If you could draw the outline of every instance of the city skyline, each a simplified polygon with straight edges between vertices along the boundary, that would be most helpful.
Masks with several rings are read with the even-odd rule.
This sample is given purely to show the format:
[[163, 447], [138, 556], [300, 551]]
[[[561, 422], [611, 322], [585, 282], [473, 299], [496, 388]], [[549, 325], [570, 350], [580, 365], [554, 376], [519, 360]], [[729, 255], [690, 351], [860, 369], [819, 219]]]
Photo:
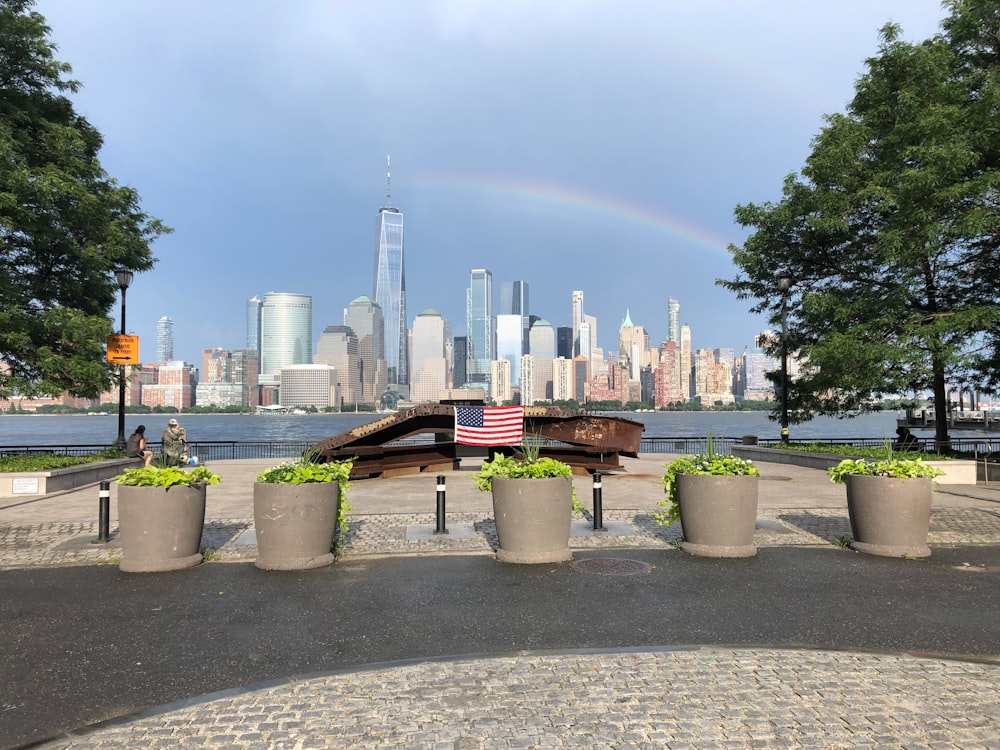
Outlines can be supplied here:
[[749, 4], [671, 4], [639, 1], [626, 12], [601, 2], [478, 5], [390, 2], [377, 6], [307, 0], [279, 9], [259, 1], [102, 0], [96, 7], [72, 0], [40, 0], [35, 7], [48, 21], [59, 60], [69, 63], [83, 88], [70, 96], [75, 108], [105, 136], [100, 162], [112, 177], [137, 189], [144, 209], [176, 230], [152, 245], [159, 264], [129, 287], [129, 330], [139, 336], [141, 360], [155, 358], [157, 320], [173, 319], [175, 356], [197, 363], [203, 347], [242, 348], [247, 335], [240, 311], [247, 297], [274, 291], [309, 295], [314, 301], [314, 332], [339, 323], [347, 301], [371, 294], [372, 217], [385, 197], [380, 177], [388, 152], [393, 156], [392, 204], [406, 214], [406, 322], [433, 307], [462, 335], [469, 269], [488, 268], [497, 284], [522, 279], [531, 285], [531, 312], [558, 326], [568, 324], [565, 299], [573, 289], [587, 292], [587, 312], [601, 323], [597, 342], [606, 349], [626, 312], [658, 342], [667, 338], [667, 297], [680, 298], [698, 344], [742, 350], [767, 323], [714, 281], [736, 273], [726, 248], [745, 236], [732, 217], [736, 204], [777, 199], [785, 176], [801, 168], [826, 115], [843, 111], [886, 22], [899, 22], [906, 40], [934, 35], [944, 13], [937, 0], [847, 0], [836, 4], [770, 0]]

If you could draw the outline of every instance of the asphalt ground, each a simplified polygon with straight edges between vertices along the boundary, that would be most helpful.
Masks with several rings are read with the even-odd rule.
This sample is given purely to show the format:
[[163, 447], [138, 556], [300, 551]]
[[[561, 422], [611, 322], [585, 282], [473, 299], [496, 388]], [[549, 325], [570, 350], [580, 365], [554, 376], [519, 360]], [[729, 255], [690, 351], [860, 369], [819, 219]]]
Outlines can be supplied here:
[[[512, 748], [517, 747], [1000, 747], [1000, 492], [993, 487], [957, 486], [936, 491], [931, 557], [918, 560], [881, 558], [842, 549], [833, 542], [847, 511], [842, 489], [820, 472], [762, 464], [758, 556], [739, 560], [697, 558], [677, 551], [666, 536], [599, 534], [578, 538], [571, 564], [522, 566], [498, 563], [487, 540], [469, 552], [460, 540], [439, 540], [415, 553], [389, 533], [381, 544], [357, 545], [332, 566], [305, 572], [260, 571], [252, 565], [252, 545], [241, 555], [169, 574], [124, 574], [113, 564], [85, 564], [69, 553], [91, 544], [98, 494], [92, 487], [55, 497], [0, 502], [0, 747], [324, 747]], [[433, 517], [436, 475], [352, 483], [353, 524], [399, 531]], [[658, 481], [664, 457], [645, 457], [602, 483], [606, 512], [631, 526], [663, 496]], [[223, 485], [209, 487], [209, 518], [247, 519], [253, 462], [219, 463]], [[449, 517], [476, 519], [481, 537], [490, 497], [469, 489], [471, 469], [446, 475]], [[765, 521], [802, 528], [810, 534], [774, 534]], [[587, 504], [590, 478], [578, 478], [577, 490]]]

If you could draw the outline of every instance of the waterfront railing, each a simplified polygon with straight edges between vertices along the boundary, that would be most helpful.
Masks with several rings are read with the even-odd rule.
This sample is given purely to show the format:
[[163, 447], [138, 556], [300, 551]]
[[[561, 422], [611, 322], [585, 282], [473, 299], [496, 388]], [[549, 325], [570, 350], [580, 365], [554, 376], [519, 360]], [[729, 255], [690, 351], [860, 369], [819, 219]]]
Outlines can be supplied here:
[[[307, 441], [193, 441], [189, 442], [189, 453], [198, 457], [200, 462], [230, 460], [285, 460], [303, 456], [315, 443]], [[709, 437], [657, 437], [643, 436], [640, 441], [639, 454], [694, 454], [707, 452]], [[74, 456], [89, 455], [107, 450], [109, 445], [12, 445], [0, 446], [0, 455], [47, 454]], [[993, 438], [956, 438], [951, 441], [952, 451], [974, 458], [1000, 457], [1000, 436]], [[712, 450], [718, 454], [730, 455], [733, 446], [749, 443], [769, 447], [780, 447], [781, 439], [771, 438], [711, 436]], [[876, 448], [885, 446], [885, 438], [809, 438], [810, 443]], [[922, 438], [920, 449], [930, 453], [936, 452], [934, 439]], [[395, 441], [393, 445], [419, 444], [426, 441], [417, 439]], [[160, 443], [150, 441], [147, 446], [156, 454], [160, 454]]]

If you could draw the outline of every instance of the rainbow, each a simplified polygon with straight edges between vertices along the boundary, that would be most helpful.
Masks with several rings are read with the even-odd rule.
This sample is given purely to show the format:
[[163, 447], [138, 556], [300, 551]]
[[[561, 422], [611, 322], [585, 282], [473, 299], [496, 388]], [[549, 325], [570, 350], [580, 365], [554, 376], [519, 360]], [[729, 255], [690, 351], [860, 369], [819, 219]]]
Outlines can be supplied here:
[[526, 210], [539, 211], [554, 215], [573, 215], [584, 214], [604, 220], [662, 234], [691, 246], [707, 250], [731, 258], [727, 248], [730, 241], [705, 229], [685, 222], [675, 217], [608, 196], [560, 185], [503, 178], [461, 178], [445, 179], [434, 177], [417, 179], [416, 186], [421, 189], [446, 191], [457, 194], [473, 194], [496, 200], [512, 201], [523, 204]]

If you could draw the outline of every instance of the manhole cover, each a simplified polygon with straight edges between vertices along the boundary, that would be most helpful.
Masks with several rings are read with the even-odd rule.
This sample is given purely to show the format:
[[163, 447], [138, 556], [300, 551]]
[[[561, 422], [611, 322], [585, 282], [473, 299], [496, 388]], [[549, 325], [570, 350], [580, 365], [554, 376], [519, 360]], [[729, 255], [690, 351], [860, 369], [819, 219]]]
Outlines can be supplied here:
[[651, 566], [640, 561], [620, 558], [588, 558], [571, 563], [573, 567], [582, 572], [609, 575], [633, 575], [650, 572]]

